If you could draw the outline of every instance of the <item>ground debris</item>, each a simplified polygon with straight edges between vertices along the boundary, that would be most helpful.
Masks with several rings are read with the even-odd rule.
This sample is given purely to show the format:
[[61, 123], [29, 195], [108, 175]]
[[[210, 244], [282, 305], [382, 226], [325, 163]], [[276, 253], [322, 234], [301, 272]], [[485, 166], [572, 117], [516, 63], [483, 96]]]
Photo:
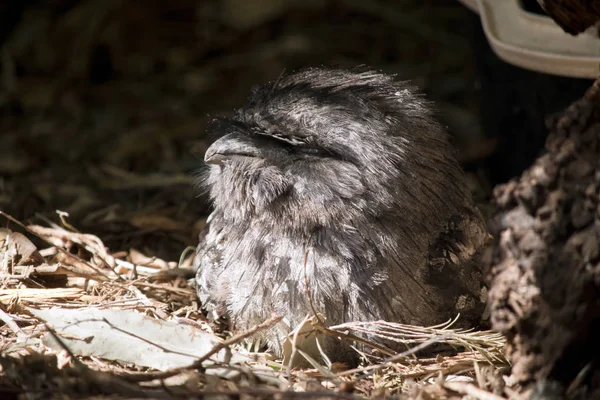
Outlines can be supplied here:
[[[238, 335], [215, 331], [215, 326], [207, 322], [198, 306], [194, 290], [188, 284], [188, 273], [175, 273], [177, 264], [147, 256], [134, 249], [110, 254], [99, 237], [77, 231], [62, 214], [62, 226], [26, 226], [11, 216], [2, 214], [11, 224], [10, 236], [20, 229], [23, 243], [39, 242], [39, 260], [29, 258], [26, 266], [17, 265], [20, 259], [7, 257], [13, 248], [9, 245], [0, 248], [3, 259], [0, 293], [0, 333], [3, 345], [0, 349], [0, 393], [22, 393], [40, 399], [55, 395], [73, 399], [94, 396], [98, 398], [173, 398], [206, 395], [240, 396], [244, 398], [270, 398], [275, 395], [311, 398], [373, 398], [390, 395], [418, 398], [426, 393], [451, 397], [486, 393], [493, 399], [494, 379], [507, 365], [503, 356], [504, 338], [496, 333], [451, 329], [452, 321], [435, 327], [420, 327], [379, 321], [366, 323], [356, 322], [333, 327], [307, 324], [305, 336], [325, 332], [342, 340], [359, 341], [363, 362], [358, 368], [350, 369], [344, 365], [319, 365], [303, 348], [296, 334], [290, 337], [293, 350], [310, 362], [303, 367], [291, 361], [279, 360], [268, 354], [249, 350], [247, 339], [260, 330], [267, 329], [282, 318], [276, 316]], [[381, 338], [408, 350], [397, 354], [373, 339]], [[366, 333], [371, 340], [360, 339]]]

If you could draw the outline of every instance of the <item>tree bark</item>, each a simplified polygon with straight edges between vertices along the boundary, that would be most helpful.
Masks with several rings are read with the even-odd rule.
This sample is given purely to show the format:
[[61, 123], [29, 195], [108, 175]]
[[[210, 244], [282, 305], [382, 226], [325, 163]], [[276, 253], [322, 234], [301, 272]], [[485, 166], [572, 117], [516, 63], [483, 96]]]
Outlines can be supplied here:
[[490, 271], [492, 280], [489, 295], [492, 327], [508, 335], [507, 355], [512, 364], [512, 377], [523, 392], [533, 392], [536, 398], [550, 392], [560, 396], [565, 395], [569, 387], [569, 396], [576, 394], [589, 398], [600, 395], [600, 115], [600, 78], [588, 91], [584, 98], [571, 105], [562, 115], [549, 122], [550, 132], [546, 144], [546, 152], [519, 178], [497, 187], [494, 194], [497, 209], [492, 228], [498, 240], [496, 256]]

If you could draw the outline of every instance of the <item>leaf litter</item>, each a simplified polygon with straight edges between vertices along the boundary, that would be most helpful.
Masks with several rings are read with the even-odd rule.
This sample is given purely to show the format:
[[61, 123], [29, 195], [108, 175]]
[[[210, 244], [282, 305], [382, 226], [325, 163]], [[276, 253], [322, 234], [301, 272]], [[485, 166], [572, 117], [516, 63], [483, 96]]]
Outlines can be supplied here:
[[[2, 336], [0, 393], [23, 392], [39, 398], [58, 392], [65, 398], [84, 398], [95, 396], [170, 398], [209, 395], [240, 396], [244, 398], [269, 398], [277, 395], [310, 398], [375, 398], [387, 395], [398, 395], [407, 398], [459, 398], [466, 396], [489, 399], [502, 398], [493, 394], [493, 388], [508, 364], [503, 355], [505, 339], [496, 333], [452, 329], [453, 320], [435, 327], [412, 326], [381, 321], [347, 323], [326, 328], [319, 318], [309, 316], [289, 337], [282, 360], [248, 347], [251, 335], [276, 323], [281, 317], [275, 316], [247, 332], [232, 334], [207, 321], [197, 301], [190, 270], [176, 263], [145, 256], [135, 248], [111, 254], [98, 236], [74, 231], [63, 214], [63, 226], [25, 225], [5, 213], [1, 213], [14, 230], [4, 229], [0, 241], [1, 278], [0, 295], [0, 332]], [[355, 344], [360, 341], [361, 363], [356, 369], [337, 363], [318, 363], [320, 347], [308, 338], [331, 335]], [[189, 253], [181, 264], [189, 265]], [[398, 344], [406, 351], [394, 351]]]

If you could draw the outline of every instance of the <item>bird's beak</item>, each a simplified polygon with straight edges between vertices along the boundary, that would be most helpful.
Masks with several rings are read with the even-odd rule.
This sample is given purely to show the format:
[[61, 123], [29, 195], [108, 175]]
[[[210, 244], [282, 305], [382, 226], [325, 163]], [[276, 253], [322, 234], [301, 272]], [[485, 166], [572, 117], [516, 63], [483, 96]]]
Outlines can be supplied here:
[[250, 157], [259, 157], [259, 150], [250, 138], [236, 133], [230, 133], [218, 139], [206, 150], [204, 158], [205, 163], [210, 164], [221, 165], [226, 160], [228, 160], [235, 156]]

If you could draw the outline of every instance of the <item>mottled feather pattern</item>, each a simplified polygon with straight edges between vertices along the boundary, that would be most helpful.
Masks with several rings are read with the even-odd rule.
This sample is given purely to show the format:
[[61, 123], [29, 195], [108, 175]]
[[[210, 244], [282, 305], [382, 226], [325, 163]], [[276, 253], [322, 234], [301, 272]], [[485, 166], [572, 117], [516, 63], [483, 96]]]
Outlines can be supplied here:
[[[205, 309], [229, 317], [234, 329], [248, 328], [267, 319], [273, 312], [284, 316], [284, 322], [265, 336], [276, 352], [281, 338], [312, 311], [308, 298], [307, 282], [314, 306], [331, 323], [361, 320], [384, 320], [418, 324], [436, 324], [456, 315], [453, 306], [461, 296], [479, 302], [479, 278], [473, 276], [462, 282], [462, 268], [486, 239], [484, 222], [474, 207], [454, 150], [440, 125], [435, 121], [428, 102], [409, 85], [373, 71], [318, 68], [292, 74], [255, 89], [244, 106], [231, 117], [215, 125], [220, 138], [207, 150], [206, 159], [210, 164], [204, 180], [215, 210], [199, 245], [195, 261], [199, 296]], [[441, 284], [431, 277], [447, 268], [456, 270], [456, 281]], [[480, 312], [479, 303], [466, 312]]]

